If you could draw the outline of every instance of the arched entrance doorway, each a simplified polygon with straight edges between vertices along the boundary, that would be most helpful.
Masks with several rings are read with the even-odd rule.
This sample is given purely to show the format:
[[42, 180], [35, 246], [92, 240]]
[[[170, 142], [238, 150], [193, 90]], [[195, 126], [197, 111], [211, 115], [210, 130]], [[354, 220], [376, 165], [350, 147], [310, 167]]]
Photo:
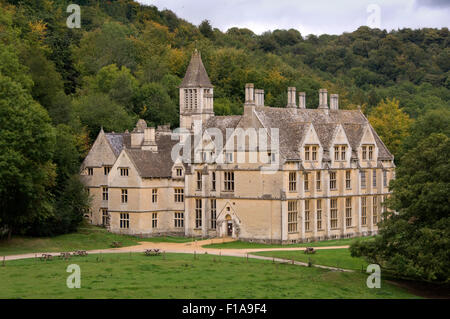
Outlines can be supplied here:
[[227, 227], [227, 233], [226, 233], [228, 237], [232, 237], [233, 233], [233, 224], [231, 216], [229, 214], [227, 215], [226, 215], [225, 219]]

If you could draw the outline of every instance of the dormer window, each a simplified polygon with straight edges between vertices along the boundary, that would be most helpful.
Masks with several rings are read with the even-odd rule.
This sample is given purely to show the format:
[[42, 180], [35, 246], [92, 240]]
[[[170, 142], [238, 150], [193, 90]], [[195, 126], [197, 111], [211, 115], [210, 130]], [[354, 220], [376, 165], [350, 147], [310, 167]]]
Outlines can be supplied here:
[[108, 175], [111, 169], [111, 166], [104, 166], [104, 175]]
[[337, 161], [345, 161], [346, 157], [346, 152], [347, 146], [345, 145], [335, 145], [334, 148], [334, 160]]
[[128, 168], [120, 168], [120, 176], [126, 177], [124, 176], [129, 176], [129, 173]]
[[373, 159], [373, 155], [374, 147], [373, 145], [363, 145], [362, 148], [362, 159], [365, 160], [371, 160]]
[[93, 168], [87, 168], [87, 174], [91, 176], [93, 175]]
[[318, 146], [316, 145], [308, 145], [304, 147], [305, 155], [305, 160], [308, 161], [312, 160], [313, 161], [317, 161], [317, 156]]
[[228, 152], [224, 155], [226, 155], [226, 163], [233, 163], [233, 153], [229, 152]]
[[182, 177], [183, 175], [183, 169], [181, 168], [176, 168], [176, 176], [178, 177]]

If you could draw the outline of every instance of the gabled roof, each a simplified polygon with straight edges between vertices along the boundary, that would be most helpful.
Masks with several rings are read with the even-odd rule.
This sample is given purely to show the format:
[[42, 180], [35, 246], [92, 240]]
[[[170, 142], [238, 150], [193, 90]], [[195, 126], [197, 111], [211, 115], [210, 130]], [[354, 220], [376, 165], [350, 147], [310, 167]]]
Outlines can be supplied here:
[[[279, 128], [280, 136], [280, 152], [283, 157], [287, 159], [300, 159], [301, 156], [300, 151], [301, 142], [304, 138], [305, 131], [311, 122], [319, 138], [321, 144], [327, 151], [331, 143], [334, 133], [339, 123], [343, 126], [346, 135], [353, 150], [357, 148], [363, 135], [364, 129], [367, 125], [374, 132], [368, 121], [359, 110], [329, 110], [328, 112], [318, 109], [302, 109], [284, 108], [256, 107], [254, 112], [265, 128]], [[374, 133], [376, 143], [379, 149], [379, 156], [384, 159], [393, 159], [393, 157], [376, 133]]]
[[213, 87], [203, 64], [200, 54], [196, 49], [192, 55], [191, 59], [184, 78], [180, 86], [181, 88], [198, 87], [204, 87], [211, 88]]
[[156, 143], [158, 148], [157, 152], [139, 149], [132, 149], [125, 148], [125, 151], [133, 162], [139, 174], [143, 178], [170, 178], [172, 175], [172, 168], [174, 163], [171, 157], [171, 152], [173, 147], [179, 140], [173, 140], [170, 134], [157, 134], [156, 139]]

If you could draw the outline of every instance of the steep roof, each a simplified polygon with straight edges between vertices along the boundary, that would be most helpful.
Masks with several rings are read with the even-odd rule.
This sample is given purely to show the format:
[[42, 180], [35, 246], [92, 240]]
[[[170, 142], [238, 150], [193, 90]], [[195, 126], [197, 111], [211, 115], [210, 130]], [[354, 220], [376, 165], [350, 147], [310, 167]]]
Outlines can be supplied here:
[[120, 154], [121, 150], [125, 147], [130, 147], [131, 141], [131, 137], [130, 133], [106, 133], [105, 135], [116, 157]]
[[140, 176], [144, 178], [168, 178], [172, 176], [172, 168], [174, 163], [171, 157], [171, 151], [173, 147], [179, 140], [172, 140], [171, 134], [156, 134], [156, 143], [159, 151], [155, 152], [140, 149], [126, 148], [125, 151], [129, 156], [138, 171]]
[[193, 87], [206, 87], [211, 88], [213, 87], [204, 66], [199, 52], [196, 49], [192, 55], [192, 56], [184, 78], [180, 86], [180, 87], [184, 88]]
[[364, 116], [359, 110], [329, 110], [327, 113], [320, 109], [302, 109], [284, 108], [256, 107], [254, 112], [265, 128], [278, 128], [280, 139], [280, 154], [287, 159], [300, 159], [300, 147], [306, 133], [307, 128], [312, 124], [319, 138], [321, 145], [327, 151], [331, 144], [333, 135], [338, 125], [342, 124], [352, 149], [356, 149], [359, 144], [366, 126], [369, 126], [374, 133], [375, 141], [379, 150], [380, 159], [393, 159], [393, 157]]

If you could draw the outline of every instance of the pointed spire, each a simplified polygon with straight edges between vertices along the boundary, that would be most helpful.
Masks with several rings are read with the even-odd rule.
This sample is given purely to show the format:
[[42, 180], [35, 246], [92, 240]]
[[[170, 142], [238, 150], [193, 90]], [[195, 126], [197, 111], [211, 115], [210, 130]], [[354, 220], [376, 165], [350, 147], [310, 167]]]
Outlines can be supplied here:
[[193, 53], [188, 67], [184, 78], [180, 86], [181, 88], [194, 87], [204, 87], [211, 88], [213, 87], [203, 64], [200, 53], [196, 48]]

